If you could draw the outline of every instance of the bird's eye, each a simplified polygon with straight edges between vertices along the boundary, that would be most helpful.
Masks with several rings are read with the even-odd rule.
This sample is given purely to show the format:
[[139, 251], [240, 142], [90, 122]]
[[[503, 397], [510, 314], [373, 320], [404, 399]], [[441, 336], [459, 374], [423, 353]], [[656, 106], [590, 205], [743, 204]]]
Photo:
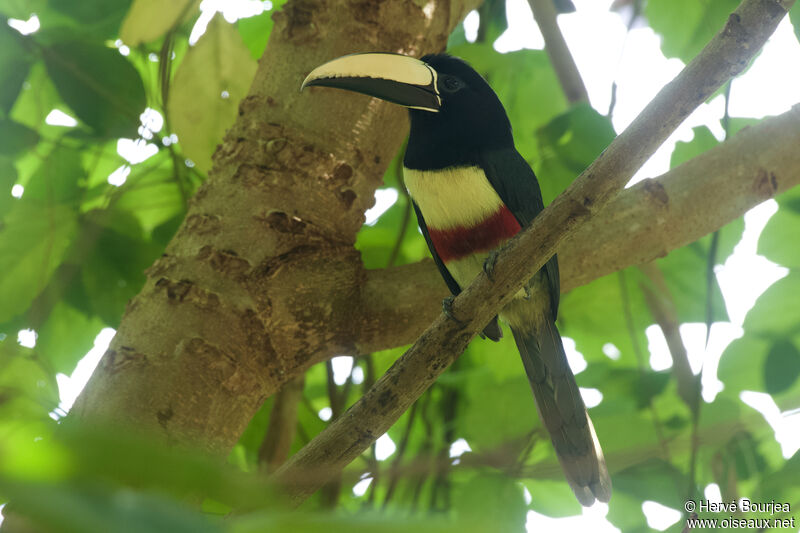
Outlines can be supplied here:
[[460, 79], [453, 76], [447, 76], [443, 78], [442, 83], [444, 90], [448, 92], [454, 92], [458, 90], [464, 86], [464, 83]]

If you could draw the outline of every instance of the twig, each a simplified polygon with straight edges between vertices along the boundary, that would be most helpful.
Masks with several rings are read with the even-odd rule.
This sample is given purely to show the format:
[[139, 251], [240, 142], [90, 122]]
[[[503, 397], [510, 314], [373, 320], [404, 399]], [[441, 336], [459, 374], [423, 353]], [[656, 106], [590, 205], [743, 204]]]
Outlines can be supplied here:
[[545, 44], [545, 50], [555, 71], [567, 99], [570, 104], [581, 102], [588, 102], [588, 93], [572, 56], [557, 23], [557, 13], [552, 0], [528, 0], [535, 20], [544, 38]]
[[678, 390], [678, 394], [693, 414], [698, 409], [696, 388], [700, 386], [698, 377], [693, 374], [688, 358], [688, 354], [681, 338], [675, 305], [662, 273], [654, 263], [647, 263], [639, 267], [651, 283], [640, 283], [647, 306], [663, 333], [665, 337], [673, 363], [672, 367]]
[[415, 402], [411, 407], [405, 430], [398, 446], [397, 453], [391, 464], [388, 475], [389, 480], [387, 490], [382, 505], [384, 509], [393, 497], [397, 482], [400, 478], [399, 473], [399, 468], [407, 448], [410, 436], [411, 430], [414, 424], [419, 402]]
[[302, 398], [305, 376], [301, 374], [299, 377], [287, 382], [275, 396], [265, 437], [258, 451], [258, 464], [268, 473], [273, 473], [287, 458], [297, 430], [297, 412], [298, 404]]
[[390, 427], [460, 354], [472, 338], [554, 254], [559, 245], [574, 234], [577, 228], [608, 204], [641, 166], [692, 111], [732, 76], [741, 71], [761, 47], [794, 2], [790, 0], [744, 0], [722, 29], [703, 50], [674, 80], [664, 87], [644, 110], [581, 175], [563, 194], [558, 197], [523, 231], [513, 238], [499, 254], [491, 282], [483, 272], [453, 301], [452, 312], [461, 322], [456, 322], [441, 314], [416, 342], [361, 399], [289, 460], [274, 476], [276, 482], [283, 486], [289, 501], [298, 504], [319, 488], [320, 483], [303, 474], [313, 472], [323, 480], [339, 472]]

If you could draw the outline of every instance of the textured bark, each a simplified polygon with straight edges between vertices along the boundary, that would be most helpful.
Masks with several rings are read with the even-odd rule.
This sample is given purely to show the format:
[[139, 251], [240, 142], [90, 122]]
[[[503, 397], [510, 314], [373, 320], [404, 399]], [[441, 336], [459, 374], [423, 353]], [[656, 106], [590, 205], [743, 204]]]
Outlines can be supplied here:
[[[577, 230], [570, 240], [561, 244], [558, 249], [562, 293], [629, 266], [644, 264], [715, 231], [760, 203], [800, 184], [800, 104], [789, 111], [743, 130], [729, 140], [657, 178], [645, 180], [622, 192], [606, 207]], [[362, 321], [366, 328], [359, 333], [358, 346], [364, 353], [412, 343], [440, 312], [442, 299], [449, 294], [433, 262], [426, 260], [419, 263], [378, 271], [369, 271], [362, 296], [364, 308], [375, 315]], [[385, 290], [394, 295], [390, 306], [383, 297]], [[392, 319], [385, 322], [379, 316], [389, 312]]]
[[283, 485], [290, 500], [298, 504], [319, 488], [326, 478], [350, 463], [394, 423], [461, 353], [469, 342], [513, 297], [519, 290], [575, 232], [608, 204], [646, 160], [693, 110], [729, 79], [742, 70], [763, 45], [795, 0], [744, 0], [730, 17], [726, 25], [685, 69], [656, 96], [633, 122], [581, 175], [573, 184], [500, 251], [490, 278], [483, 272], [454, 299], [451, 311], [455, 321], [441, 313], [415, 343], [360, 400], [297, 453], [275, 475], [276, 481]]
[[334, 57], [358, 51], [392, 51], [416, 55], [443, 50], [449, 33], [478, 0], [442, 0], [427, 2], [353, 0], [345, 3], [320, 0], [294, 0], [274, 16], [275, 26], [248, 96], [240, 104], [239, 117], [215, 153], [211, 176], [190, 203], [188, 216], [161, 258], [149, 269], [147, 282], [139, 295], [130, 302], [114, 340], [71, 413], [87, 422], [110, 419], [158, 434], [166, 441], [193, 445], [222, 456], [234, 444], [261, 403], [283, 383], [312, 364], [336, 354], [354, 352], [361, 311], [357, 307], [363, 282], [368, 278], [353, 243], [382, 176], [407, 131], [406, 112], [396, 106], [343, 92], [298, 93], [301, 81], [312, 68]]

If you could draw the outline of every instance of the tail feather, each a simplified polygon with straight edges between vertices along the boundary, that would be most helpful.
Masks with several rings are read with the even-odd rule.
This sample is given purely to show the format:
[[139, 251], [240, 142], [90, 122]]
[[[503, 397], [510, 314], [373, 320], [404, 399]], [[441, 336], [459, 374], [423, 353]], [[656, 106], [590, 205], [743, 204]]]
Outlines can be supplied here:
[[611, 483], [601, 448], [566, 357], [561, 339], [555, 324], [548, 320], [544, 320], [528, 333], [512, 326], [512, 332], [521, 355], [534, 395], [540, 416], [551, 437], [558, 458], [568, 482], [580, 503], [585, 506], [590, 506], [597, 500], [608, 502], [611, 496]]

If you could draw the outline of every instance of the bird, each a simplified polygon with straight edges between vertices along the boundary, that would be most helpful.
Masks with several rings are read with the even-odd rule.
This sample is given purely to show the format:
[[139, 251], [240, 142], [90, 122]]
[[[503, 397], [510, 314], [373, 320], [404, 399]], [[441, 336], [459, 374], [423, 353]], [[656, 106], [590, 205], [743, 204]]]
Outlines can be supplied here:
[[[420, 58], [378, 51], [341, 56], [313, 69], [302, 82], [301, 89], [316, 86], [343, 89], [374, 97], [409, 108], [410, 129], [403, 161], [404, 179], [420, 228], [438, 270], [453, 295], [443, 302], [444, 312], [453, 319], [452, 299], [483, 270], [490, 276], [498, 248], [531, 222], [545, 208], [536, 175], [522, 155], [516, 150], [510, 121], [498, 96], [485, 79], [464, 60], [447, 54], [431, 54]], [[538, 414], [549, 434], [566, 479], [579, 502], [586, 506], [611, 500], [611, 483], [602, 450], [568, 362], [556, 323], [560, 293], [558, 261], [555, 254], [498, 315], [510, 327], [534, 396]], [[497, 342], [503, 335], [496, 316], [483, 330], [481, 335]]]

